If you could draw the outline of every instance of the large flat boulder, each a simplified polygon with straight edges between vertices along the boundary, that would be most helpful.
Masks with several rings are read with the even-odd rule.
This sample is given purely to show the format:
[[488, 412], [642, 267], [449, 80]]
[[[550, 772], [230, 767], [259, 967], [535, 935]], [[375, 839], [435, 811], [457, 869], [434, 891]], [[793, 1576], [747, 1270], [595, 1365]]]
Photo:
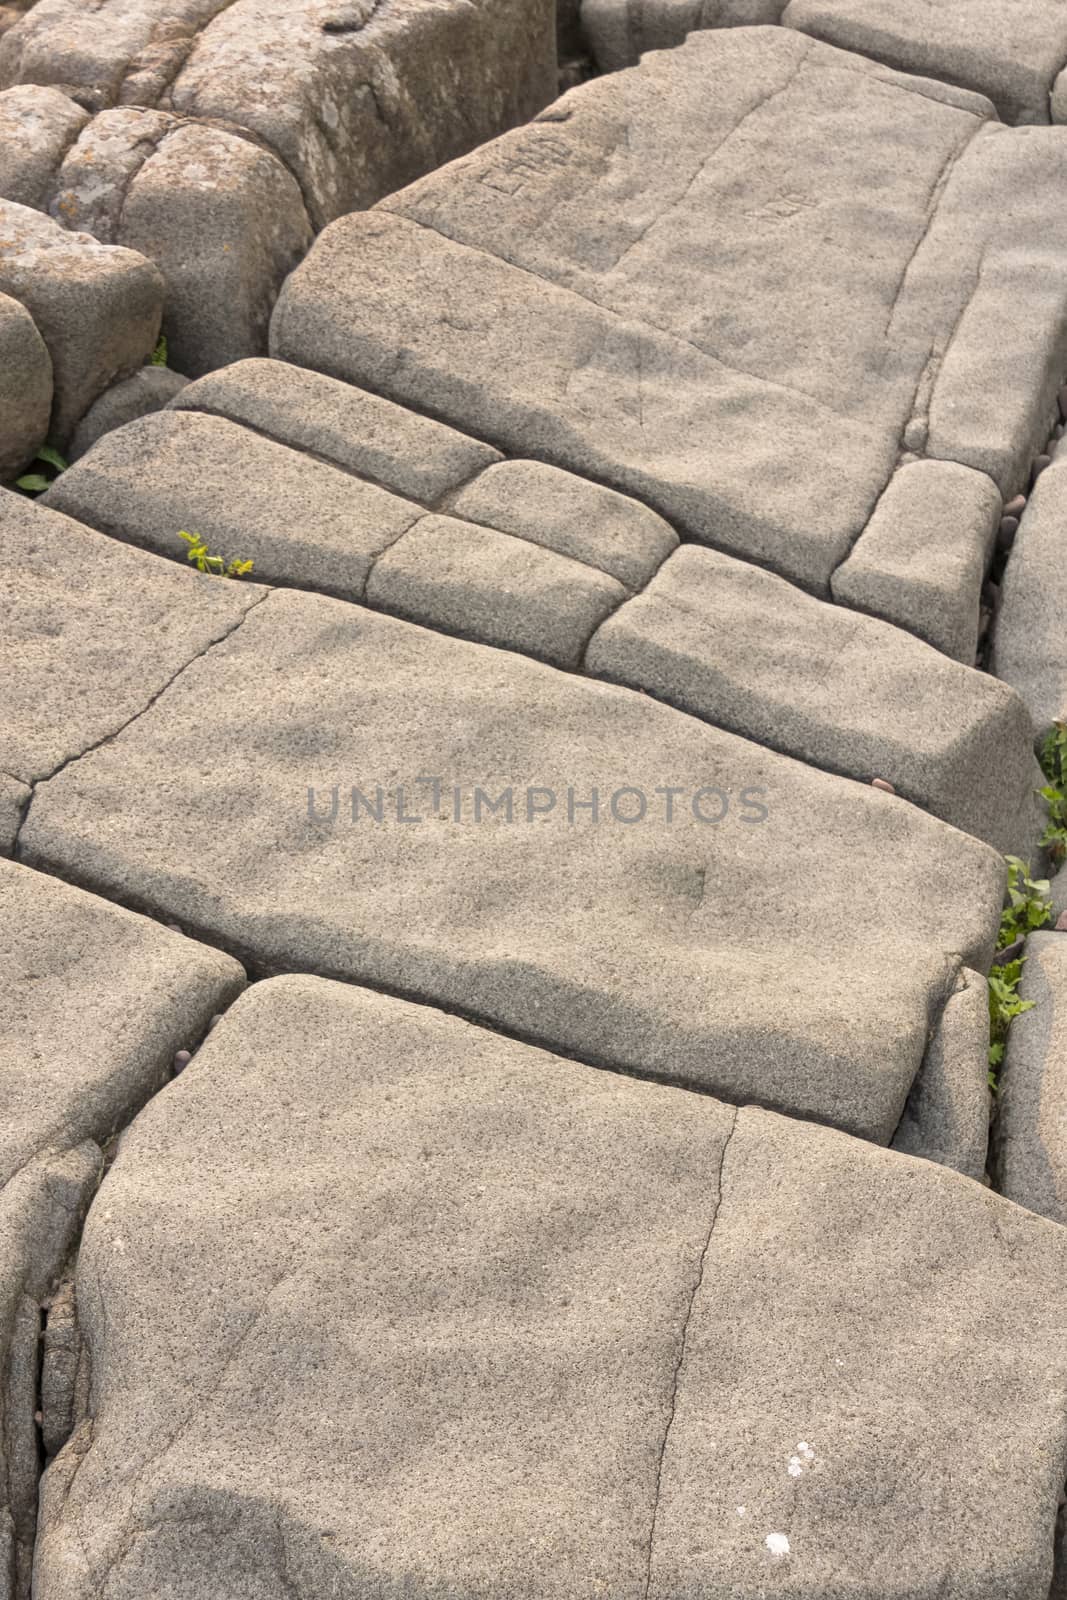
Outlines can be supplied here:
[[52, 441], [63, 447], [83, 414], [100, 394], [115, 381], [129, 375], [149, 357], [159, 337], [165, 283], [153, 263], [131, 250], [102, 245], [88, 234], [71, 233], [38, 211], [0, 199], [0, 292], [22, 303], [30, 314], [50, 354], [54, 387], [51, 426]]
[[103, 1146], [169, 1078], [176, 1049], [196, 1044], [211, 1019], [243, 986], [244, 974], [236, 962], [120, 908], [11, 862], [0, 860], [0, 950], [5, 980], [0, 992], [0, 1224], [0, 1566], [0, 1595], [28, 1600], [37, 1503], [39, 1437], [35, 1422], [42, 1303], [63, 1264], [103, 1169]]
[[92, 1392], [67, 1446], [45, 1473], [36, 1583], [53, 1600], [95, 1600], [105, 1573], [109, 1600], [173, 1600], [192, 1595], [510, 1595], [543, 1600], [787, 1593], [802, 1600], [869, 1600], [950, 1592], [970, 1600], [1046, 1600], [1067, 1452], [1067, 1234], [962, 1177], [812, 1125], [593, 1070], [423, 1007], [317, 979], [287, 976], [251, 989], [214, 1030], [190, 1067], [129, 1129], [88, 1221], [77, 1272], [77, 1304]]
[[776, 22], [907, 71], [961, 85], [988, 96], [1008, 122], [1039, 123], [1067, 120], [1067, 77], [1062, 71], [1067, 55], [1067, 26], [1062, 7], [1053, 0], [962, 0], [950, 5], [930, 5], [921, 0], [582, 0], [581, 19], [586, 38], [602, 70], [612, 71], [634, 64], [645, 50], [674, 48], [694, 29]]
[[898, 73], [778, 27], [693, 33], [683, 47], [574, 90], [537, 121], [327, 230], [285, 286], [272, 323], [272, 352], [412, 405], [507, 450], [568, 468], [640, 497], [690, 537], [764, 564], [822, 594], [864, 529], [904, 450], [977, 468], [1013, 495], [1045, 437], [1067, 353], [1067, 213], [1059, 203], [1067, 177], [1067, 144], [1055, 130], [1009, 130], [992, 122], [987, 100]]
[[38, 786], [19, 839], [23, 857], [177, 922], [250, 959], [257, 971], [314, 970], [432, 1001], [586, 1059], [818, 1117], [888, 1142], [962, 961], [986, 968], [999, 915], [1004, 869], [995, 852], [894, 797], [808, 768], [630, 692], [319, 596], [276, 590], [225, 639], [199, 657], [122, 732]]
[[182, 667], [231, 630], [266, 591], [253, 585], [225, 582], [183, 570], [107, 538], [20, 495], [0, 489], [0, 534], [8, 563], [0, 603], [0, 674], [5, 686], [0, 722], [0, 770], [29, 786], [116, 733], [176, 676]]
[[909, 634], [871, 617], [820, 601], [765, 570], [692, 544], [672, 554], [641, 593], [625, 603], [597, 629], [585, 653], [586, 670], [652, 694], [706, 720], [821, 767], [868, 782], [880, 777], [909, 799], [1006, 853], [1029, 855], [1037, 833], [1033, 790], [1043, 781], [1032, 752], [1033, 728], [1025, 703], [1003, 684], [947, 658]]
[[1010, 1029], [1002, 1078], [997, 1129], [998, 1188], [1011, 1199], [1062, 1224], [1067, 1224], [1067, 932], [1040, 932], [1027, 939], [1025, 964], [1019, 992], [1033, 1007], [1014, 1020]]
[[1053, 721], [1067, 717], [1067, 457], [1061, 451], [1039, 478], [1025, 507], [1002, 581], [1000, 603], [994, 629], [991, 669], [1019, 693], [1030, 709], [1036, 728], [1042, 733]]

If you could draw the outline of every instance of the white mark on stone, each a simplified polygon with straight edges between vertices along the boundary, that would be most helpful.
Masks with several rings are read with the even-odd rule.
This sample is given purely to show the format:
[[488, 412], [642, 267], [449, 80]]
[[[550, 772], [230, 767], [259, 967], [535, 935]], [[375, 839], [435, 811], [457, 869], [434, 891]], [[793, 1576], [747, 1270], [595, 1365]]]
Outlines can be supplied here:
[[796, 1453], [789, 1458], [787, 1469], [790, 1476], [798, 1479], [803, 1472], [815, 1459], [815, 1454], [810, 1445], [801, 1440], [796, 1447]]
[[737, 1515], [742, 1518], [746, 1515], [746, 1507], [742, 1505], [736, 1508]]
[[781, 1533], [771, 1533], [766, 1536], [765, 1542], [769, 1551], [776, 1557], [784, 1556], [790, 1554], [790, 1546], [788, 1537]]

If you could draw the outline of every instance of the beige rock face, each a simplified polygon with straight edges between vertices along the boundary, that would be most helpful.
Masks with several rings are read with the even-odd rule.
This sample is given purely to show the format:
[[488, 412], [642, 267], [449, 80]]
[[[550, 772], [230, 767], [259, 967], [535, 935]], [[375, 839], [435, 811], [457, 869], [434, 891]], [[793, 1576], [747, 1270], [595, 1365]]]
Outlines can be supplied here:
[[[129, 1130], [88, 1223], [76, 1284], [93, 1376], [91, 1409], [46, 1475], [36, 1581], [55, 1600], [92, 1600], [104, 1572], [114, 1600], [218, 1594], [475, 1595], [502, 1589], [525, 1600], [768, 1593], [855, 1600], [934, 1592], [947, 1565], [968, 1600], [1038, 1600], [1049, 1592], [1054, 1522], [1065, 1462], [1067, 1234], [953, 1173], [793, 1120], [599, 1072], [418, 1006], [320, 980], [292, 976], [254, 987], [213, 1031], [192, 1065]], [[916, 1508], [916, 1474], [954, 1487]]]
[[150, 355], [158, 339], [164, 295], [164, 282], [153, 264], [135, 251], [104, 246], [88, 235], [68, 232], [38, 212], [0, 199], [0, 292], [20, 301], [30, 313], [51, 357], [54, 388], [51, 428], [54, 441], [62, 448], [85, 410], [113, 382], [132, 373]]
[[629, 491], [666, 516], [680, 532], [765, 565], [821, 594], [869, 519], [904, 447], [981, 470], [1012, 495], [1046, 436], [1055, 389], [1067, 364], [1067, 273], [1067, 218], [1057, 200], [1067, 179], [1067, 147], [1055, 130], [999, 128], [980, 96], [902, 75], [778, 27], [697, 32], [680, 48], [574, 90], [539, 120], [326, 231], [284, 289], [273, 321], [273, 353], [370, 387], [516, 453], [536, 457]]
[[[253, 961], [257, 971], [313, 969], [436, 1002], [579, 1057], [818, 1117], [888, 1142], [962, 958], [981, 971], [989, 957], [1002, 894], [1003, 866], [994, 852], [889, 795], [815, 771], [626, 691], [317, 596], [278, 591], [253, 608], [231, 637], [201, 656], [121, 734], [38, 787], [20, 836], [24, 857], [133, 904], [150, 907]], [[190, 851], [189, 836], [212, 837], [210, 852]]]
[[1043, 733], [1053, 721], [1067, 717], [1067, 458], [1061, 452], [1051, 466], [1041, 474], [1025, 509], [1004, 576], [999, 611], [995, 622], [991, 668], [1017, 691], [1029, 706], [1036, 728]]
[[1020, 993], [1033, 1007], [1015, 1020], [1011, 1028], [1002, 1079], [997, 1148], [998, 1186], [1010, 1199], [1061, 1224], [1067, 1224], [1067, 932], [1042, 932], [1029, 937]]
[[72, 1245], [103, 1166], [102, 1147], [169, 1078], [175, 1049], [195, 1044], [210, 1020], [243, 987], [244, 975], [237, 963], [113, 905], [8, 861], [0, 861], [0, 954], [5, 978], [0, 994], [0, 1247], [0, 1536], [0, 1585], [16, 1600], [28, 1597], [37, 1507], [38, 1437], [34, 1422], [42, 1302]]
[[31, 315], [19, 301], [0, 293], [0, 483], [11, 480], [31, 461], [48, 434], [53, 394], [51, 357]]

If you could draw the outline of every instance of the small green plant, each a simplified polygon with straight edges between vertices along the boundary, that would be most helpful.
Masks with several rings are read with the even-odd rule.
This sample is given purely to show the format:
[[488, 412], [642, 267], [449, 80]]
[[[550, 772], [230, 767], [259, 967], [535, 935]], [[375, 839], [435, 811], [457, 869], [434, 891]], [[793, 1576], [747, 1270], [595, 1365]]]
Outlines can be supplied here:
[[46, 491], [57, 476], [68, 468], [69, 463], [52, 446], [42, 445], [35, 456], [33, 467], [40, 463], [53, 469], [51, 475], [38, 471], [31, 471], [16, 480], [16, 488], [31, 496], [36, 496]]
[[1042, 741], [1039, 762], [1049, 783], [1038, 791], [1047, 804], [1048, 821], [1041, 840], [1042, 848], [1046, 850], [1052, 865], [1061, 866], [1067, 856], [1067, 720], [1057, 720]]
[[253, 570], [253, 560], [232, 560], [228, 564], [223, 556], [210, 554], [206, 545], [199, 535], [184, 530], [179, 532], [178, 537], [190, 546], [186, 558], [202, 573], [233, 578], [243, 577]]
[[[1008, 874], [1006, 904], [1002, 910], [997, 945], [998, 951], [1013, 950], [1027, 934], [1046, 926], [1051, 919], [1049, 881], [1030, 879], [1028, 865], [1017, 857], [1007, 856]], [[990, 1039], [988, 1058], [990, 1088], [996, 1094], [999, 1086], [999, 1070], [1003, 1063], [1008, 1032], [1013, 1019], [1033, 1007], [1033, 1001], [1023, 1001], [1017, 992], [1026, 956], [1013, 953], [1008, 961], [992, 964], [988, 980]]]
[[163, 367], [167, 366], [168, 352], [167, 341], [165, 335], [161, 334], [157, 344], [149, 359], [149, 365]]

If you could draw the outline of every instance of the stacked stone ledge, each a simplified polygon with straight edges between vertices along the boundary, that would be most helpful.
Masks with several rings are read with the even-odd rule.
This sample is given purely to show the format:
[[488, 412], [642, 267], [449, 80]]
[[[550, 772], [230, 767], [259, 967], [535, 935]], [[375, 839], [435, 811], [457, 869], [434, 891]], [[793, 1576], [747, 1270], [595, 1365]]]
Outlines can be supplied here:
[[397, 187], [540, 110], [555, 94], [554, 7], [546, 0], [367, 0], [324, 7], [315, 0], [265, 10], [250, 0], [222, 3], [108, 0], [90, 12], [68, 0], [40, 0], [0, 36], [0, 197], [46, 211], [64, 227], [140, 253], [156, 265], [166, 283], [165, 332], [174, 369], [194, 376], [265, 349], [270, 312], [280, 285], [325, 223]]

